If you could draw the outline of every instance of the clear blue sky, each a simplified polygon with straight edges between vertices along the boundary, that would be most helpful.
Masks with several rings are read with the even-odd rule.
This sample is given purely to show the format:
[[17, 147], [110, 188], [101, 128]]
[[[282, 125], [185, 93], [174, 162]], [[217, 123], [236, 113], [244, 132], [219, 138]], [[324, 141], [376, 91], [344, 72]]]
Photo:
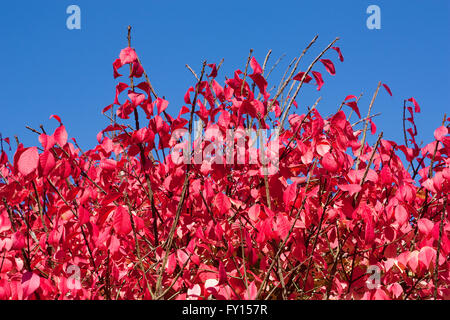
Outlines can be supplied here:
[[[287, 54], [279, 69], [270, 76], [269, 84], [276, 84], [289, 61], [302, 50], [317, 33], [320, 39], [303, 62], [308, 63], [337, 35], [345, 58], [345, 63], [338, 63], [334, 50], [327, 55], [336, 63], [337, 75], [332, 77], [323, 70], [325, 85], [319, 93], [314, 86], [305, 86], [298, 102], [301, 107], [312, 104], [319, 95], [323, 97], [318, 109], [326, 116], [334, 111], [346, 95], [365, 92], [360, 104], [361, 113], [366, 114], [367, 108], [378, 81], [386, 82], [393, 90], [393, 99], [382, 90], [374, 106], [374, 112], [383, 112], [376, 120], [377, 127], [385, 132], [385, 139], [403, 141], [401, 121], [403, 99], [414, 96], [422, 107], [422, 113], [417, 119], [420, 140], [430, 142], [435, 128], [439, 126], [444, 112], [450, 113], [449, 38], [450, 0], [399, 0], [291, 1], [137, 1], [40, 0], [36, 1], [10, 1], [2, 3], [0, 25], [1, 49], [0, 116], [0, 130], [4, 137], [17, 135], [26, 146], [38, 144], [37, 136], [24, 128], [26, 124], [38, 128], [41, 123], [51, 132], [58, 123], [48, 118], [52, 114], [60, 115], [71, 137], [76, 137], [83, 149], [92, 148], [96, 142], [96, 134], [109, 123], [100, 110], [114, 101], [116, 82], [113, 78], [112, 63], [126, 43], [126, 28], [129, 23], [133, 26], [132, 41], [159, 95], [163, 95], [170, 101], [168, 112], [175, 116], [182, 105], [186, 89], [194, 83], [193, 77], [185, 67], [186, 63], [198, 71], [204, 58], [211, 63], [226, 59], [218, 79], [232, 75], [233, 70], [244, 67], [249, 48], [253, 48], [256, 58], [262, 63], [268, 49], [273, 49], [272, 63], [283, 54]], [[67, 30], [66, 25], [66, 7], [76, 3], [81, 9], [81, 30]], [[366, 7], [376, 3], [381, 9], [381, 30], [369, 30], [366, 26]]]

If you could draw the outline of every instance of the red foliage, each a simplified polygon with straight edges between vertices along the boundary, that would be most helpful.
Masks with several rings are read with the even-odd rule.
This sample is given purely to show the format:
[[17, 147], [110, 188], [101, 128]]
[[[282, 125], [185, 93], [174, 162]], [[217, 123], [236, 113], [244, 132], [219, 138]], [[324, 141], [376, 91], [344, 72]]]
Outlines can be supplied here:
[[[157, 96], [148, 80], [135, 84], [145, 74], [134, 48], [124, 48], [113, 65], [114, 78], [120, 77], [118, 70], [127, 64], [130, 68], [130, 84], [117, 84], [114, 102], [102, 111], [115, 111], [118, 118], [127, 119], [134, 113], [134, 127], [114, 122], [98, 134], [98, 146], [83, 153], [70, 139], [60, 118], [52, 115], [60, 124], [53, 134], [39, 134], [40, 147], [25, 148], [20, 143], [11, 162], [2, 148], [0, 163], [0, 299], [207, 299], [347, 299], [450, 299], [449, 279], [450, 226], [448, 216], [450, 182], [448, 126], [439, 126], [434, 133], [436, 140], [421, 148], [417, 145], [414, 115], [421, 110], [415, 98], [407, 99], [411, 128], [407, 130], [411, 138], [403, 145], [380, 138], [373, 147], [365, 143], [366, 133], [353, 128], [342, 109], [325, 119], [314, 107], [306, 114], [292, 114], [287, 117], [289, 125], [281, 130], [277, 144], [279, 155], [276, 172], [261, 171], [261, 162], [209, 161], [181, 161], [177, 149], [186, 145], [174, 132], [191, 132], [195, 115], [203, 120], [205, 129], [213, 129], [211, 136], [190, 142], [203, 150], [214, 144], [225, 144], [219, 137], [232, 127], [237, 136], [247, 128], [273, 128], [281, 125], [296, 96], [284, 104], [279, 95], [269, 94], [263, 69], [253, 56], [250, 61], [252, 75], [239, 70], [221, 86], [215, 79], [220, 67], [209, 63], [210, 73], [203, 69], [196, 85], [188, 89], [180, 113], [176, 119], [165, 112], [169, 102]], [[314, 79], [305, 72], [293, 73], [286, 82], [302, 85]], [[370, 280], [369, 267], [380, 269], [380, 286], [372, 288], [365, 282]], [[266, 146], [251, 147], [245, 139], [245, 161]], [[356, 96], [350, 95], [343, 102], [360, 116]], [[330, 59], [319, 59], [329, 73], [334, 76], [336, 68]], [[319, 72], [311, 71], [319, 90], [325, 82]], [[147, 125], [140, 128], [139, 108], [145, 112]], [[118, 97], [126, 88], [129, 100], [120, 103]], [[370, 117], [361, 121], [372, 126], [372, 135], [377, 129]], [[407, 169], [401, 159], [403, 153], [409, 164]], [[188, 158], [194, 160], [198, 147]], [[340, 48], [334, 48], [342, 61]], [[231, 159], [239, 158], [235, 149]]]

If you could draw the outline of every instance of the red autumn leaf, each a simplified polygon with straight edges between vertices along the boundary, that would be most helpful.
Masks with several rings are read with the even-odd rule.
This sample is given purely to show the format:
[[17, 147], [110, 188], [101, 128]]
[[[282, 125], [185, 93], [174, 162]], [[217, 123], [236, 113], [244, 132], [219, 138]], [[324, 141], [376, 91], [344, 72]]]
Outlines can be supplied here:
[[374, 122], [373, 123], [372, 119], [369, 119], [370, 126], [371, 132], [372, 135], [376, 133], [376, 126]]
[[217, 208], [218, 212], [222, 215], [227, 214], [231, 207], [231, 203], [229, 199], [224, 193], [220, 192], [215, 196], [215, 197], [213, 201], [213, 205]]
[[157, 98], [155, 102], [154, 103], [156, 104], [158, 115], [164, 111], [167, 107], [169, 103], [169, 102], [161, 98]]
[[390, 285], [388, 289], [391, 294], [396, 298], [399, 298], [403, 293], [404, 292], [402, 286], [398, 283], [392, 283], [394, 284]]
[[145, 95], [140, 93], [132, 92], [134, 91], [130, 91], [129, 90], [128, 95], [132, 103], [132, 106], [135, 107], [141, 104], [145, 99]]
[[0, 233], [6, 232], [10, 230], [11, 228], [11, 222], [9, 219], [8, 215], [6, 211], [2, 212], [4, 213], [0, 213]]
[[258, 292], [256, 285], [254, 281], [252, 281], [249, 285], [244, 297], [247, 300], [255, 300], [257, 296], [257, 290]]
[[26, 240], [22, 232], [18, 231], [12, 235], [12, 244], [11, 248], [14, 250], [21, 250], [26, 247]]
[[185, 103], [188, 104], [192, 104], [190, 100], [190, 92], [194, 92], [194, 88], [192, 87], [190, 87], [185, 94], [184, 99]]
[[122, 91], [123, 92], [127, 87], [128, 89], [128, 85], [125, 83], [119, 82], [116, 86], [116, 93], [115, 97], [114, 104], [120, 105], [120, 103], [118, 99], [118, 97]]
[[344, 58], [342, 54], [341, 49], [338, 47], [332, 47], [331, 49], [335, 50], [338, 54], [339, 56], [339, 60], [342, 62], [344, 62]]
[[261, 211], [261, 206], [259, 204], [255, 204], [249, 209], [248, 214], [249, 218], [254, 221], [258, 221], [259, 220], [259, 216]]
[[322, 157], [321, 162], [324, 169], [331, 172], [335, 172], [338, 170], [339, 166], [334, 156], [329, 152], [328, 152]]
[[111, 104], [102, 109], [102, 110], [103, 115], [106, 111], [110, 110], [113, 106], [113, 104]]
[[136, 61], [137, 61], [137, 56], [135, 50], [132, 48], [129, 47], [122, 49], [119, 56], [121, 61], [122, 65], [126, 64], [133, 63]]
[[407, 258], [407, 264], [411, 269], [413, 272], [417, 272], [417, 271], [419, 264], [418, 255], [419, 257], [419, 253], [418, 251], [414, 251], [410, 253], [409, 254]]
[[253, 70], [254, 75], [255, 74], [257, 73], [261, 74], [262, 73], [262, 69], [259, 63], [258, 63], [254, 57], [252, 57], [250, 61], [250, 65]]
[[62, 123], [61, 118], [57, 115], [52, 115], [48, 118], [50, 119], [54, 118], [55, 119], [60, 123], [61, 126]]
[[132, 229], [130, 217], [128, 210], [128, 209], [123, 206], [119, 205], [121, 206], [116, 207], [113, 217], [113, 226], [116, 233], [122, 235], [126, 235], [130, 233]]
[[49, 136], [43, 133], [39, 137], [39, 141], [42, 145], [44, 149], [44, 150], [48, 150], [54, 146], [55, 142], [54, 136], [53, 135]]
[[441, 126], [434, 131], [434, 136], [437, 141], [442, 141], [444, 137], [448, 134], [448, 128], [444, 126]]
[[263, 96], [266, 101], [269, 97], [269, 93], [266, 91], [267, 87], [267, 83], [266, 79], [262, 76], [262, 69], [261, 67], [254, 57], [253, 56], [250, 62], [250, 65], [253, 70], [253, 73], [249, 76], [255, 83], [258, 87], [258, 88], [263, 95]]
[[144, 70], [141, 64], [137, 61], [135, 61], [132, 66], [132, 70], [131, 75], [132, 77], [139, 78], [143, 75], [144, 71]]
[[208, 77], [215, 78], [217, 75], [217, 69], [216, 64], [208, 64], [208, 66], [212, 69], [210, 75], [209, 73]]
[[392, 96], [392, 92], [388, 85], [384, 84], [382, 84], [383, 86], [390, 96]]
[[30, 271], [26, 272], [22, 275], [22, 282], [21, 284], [23, 292], [24, 297], [28, 297], [34, 293], [40, 286], [40, 277], [36, 274]]
[[134, 111], [135, 107], [132, 103], [129, 102], [129, 100], [126, 100], [126, 102], [118, 108], [116, 112], [117, 116], [123, 119], [129, 119], [129, 114], [130, 114]]
[[432, 266], [435, 261], [436, 257], [436, 251], [434, 248], [427, 246], [423, 246], [425, 247], [422, 247], [419, 253], [418, 258], [419, 262], [427, 269], [428, 269]]
[[180, 267], [184, 267], [182, 266], [188, 261], [189, 257], [185, 251], [181, 249], [178, 249], [177, 252], [177, 259]]
[[401, 225], [407, 222], [408, 218], [408, 213], [404, 207], [404, 206], [401, 205], [397, 205], [395, 209], [395, 218], [397, 222]]
[[344, 104], [348, 106], [359, 116], [357, 117], [361, 118], [360, 112], [356, 101], [349, 101], [351, 102], [347, 102]]
[[118, 77], [122, 76], [122, 75], [118, 73], [118, 69], [123, 65], [121, 61], [121, 59], [116, 59], [113, 64], [113, 76], [115, 80]]
[[220, 259], [219, 264], [219, 281], [218, 283], [219, 285], [226, 284], [228, 280], [227, 278], [227, 274], [226, 270], [222, 261]]
[[169, 255], [168, 260], [166, 267], [166, 272], [169, 274], [173, 274], [176, 268], [177, 264], [177, 259], [175, 254], [173, 253]]
[[407, 100], [411, 102], [412, 102], [415, 108], [414, 112], [415, 111], [417, 113], [421, 112], [420, 111], [420, 107], [418, 103], [415, 98], [411, 97], [411, 98]]
[[312, 73], [316, 81], [318, 87], [317, 88], [318, 92], [320, 90], [324, 83], [321, 73], [314, 71], [312, 71]]
[[421, 233], [426, 236], [430, 234], [434, 226], [434, 223], [430, 220], [426, 218], [422, 218], [418, 220], [418, 228]]
[[17, 165], [18, 169], [21, 174], [25, 176], [33, 172], [37, 169], [39, 162], [39, 156], [38, 151], [36, 147], [30, 147], [25, 150], [20, 156]]
[[305, 76], [305, 72], [300, 72], [296, 74], [293, 78], [293, 80], [300, 81], [304, 78], [303, 82], [305, 83], [309, 83], [312, 79], [312, 77], [306, 74]]
[[284, 215], [280, 215], [277, 217], [276, 224], [276, 231], [279, 237], [283, 240], [288, 236], [290, 228], [291, 228], [291, 224], [290, 224], [288, 219]]
[[336, 74], [334, 65], [332, 61], [328, 59], [320, 59], [320, 60], [323, 64], [324, 65], [326, 70], [331, 74], [329, 75], [334, 75]]
[[364, 240], [366, 243], [367, 244], [371, 244], [375, 238], [375, 231], [374, 233], [375, 228], [372, 219], [368, 219], [366, 222], [365, 227], [365, 236]]
[[56, 143], [60, 146], [62, 147], [66, 145], [67, 141], [68, 135], [64, 126], [62, 125], [60, 125], [55, 131], [53, 135]]
[[55, 159], [51, 151], [49, 150], [45, 150], [39, 157], [39, 162], [43, 177], [44, 176], [46, 176], [55, 168], [56, 164]]
[[352, 196], [357, 193], [361, 191], [361, 186], [358, 184], [347, 184], [341, 185], [343, 184], [339, 185], [338, 184], [338, 188], [345, 192], [349, 192], [350, 196]]

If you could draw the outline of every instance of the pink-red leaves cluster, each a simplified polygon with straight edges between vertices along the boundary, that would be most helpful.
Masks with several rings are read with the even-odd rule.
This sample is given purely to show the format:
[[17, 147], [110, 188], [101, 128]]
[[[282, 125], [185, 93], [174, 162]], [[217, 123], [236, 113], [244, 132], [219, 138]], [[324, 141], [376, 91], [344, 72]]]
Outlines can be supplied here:
[[[99, 132], [95, 148], [82, 152], [74, 140], [70, 140], [59, 116], [51, 115], [60, 123], [53, 134], [39, 134], [39, 145], [26, 148], [20, 143], [11, 160], [2, 148], [0, 160], [0, 299], [345, 299], [449, 299], [450, 224], [448, 218], [450, 183], [448, 126], [444, 123], [434, 131], [434, 141], [420, 148], [415, 140], [418, 134], [414, 119], [420, 108], [414, 97], [407, 100], [409, 141], [400, 143], [382, 139], [376, 146], [362, 145], [362, 132], [352, 125], [342, 109], [326, 118], [316, 109], [286, 117], [289, 125], [282, 129], [278, 141], [280, 152], [278, 172], [265, 176], [257, 164], [220, 162], [184, 163], [176, 151], [186, 143], [173, 134], [178, 130], [189, 131], [191, 116], [202, 119], [205, 127], [224, 134], [229, 128], [238, 133], [250, 127], [272, 128], [278, 126], [287, 107], [282, 95], [271, 94], [262, 66], [252, 57], [248, 76], [238, 70], [222, 84], [218, 79], [219, 66], [211, 63], [199, 82], [188, 89], [176, 119], [168, 113], [168, 101], [154, 93], [150, 82], [137, 80], [145, 73], [134, 49], [127, 46], [113, 63], [114, 79], [129, 71], [132, 81], [117, 83], [113, 102], [102, 110], [112, 112], [111, 124]], [[324, 78], [320, 72], [298, 72], [290, 81], [316, 82], [317, 90], [323, 88]], [[366, 284], [371, 265], [381, 270], [381, 286], [371, 290]], [[361, 118], [357, 97], [349, 94], [343, 102]], [[191, 143], [205, 148], [221, 141], [214, 135]], [[331, 76], [336, 74], [335, 63], [325, 58], [319, 60]], [[369, 118], [370, 133], [376, 133], [375, 119]], [[246, 143], [245, 160], [255, 150]], [[339, 47], [333, 47], [342, 63], [344, 59]], [[392, 96], [391, 88], [383, 84], [388, 94]]]

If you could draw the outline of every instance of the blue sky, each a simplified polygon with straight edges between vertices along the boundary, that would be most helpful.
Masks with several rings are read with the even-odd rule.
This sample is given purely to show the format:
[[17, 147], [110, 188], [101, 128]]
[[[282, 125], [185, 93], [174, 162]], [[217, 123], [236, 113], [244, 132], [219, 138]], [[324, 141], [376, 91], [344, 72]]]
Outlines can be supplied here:
[[[269, 78], [269, 85], [277, 84], [288, 62], [300, 52], [317, 33], [320, 38], [304, 60], [303, 69], [337, 35], [345, 60], [340, 64], [334, 51], [326, 55], [335, 62], [337, 74], [333, 78], [320, 67], [326, 83], [319, 93], [314, 86], [304, 86], [298, 101], [301, 111], [322, 95], [322, 100], [318, 107], [323, 115], [332, 114], [346, 95], [364, 93], [359, 106], [364, 115], [379, 80], [388, 84], [394, 93], [393, 98], [381, 91], [372, 111], [383, 113], [375, 121], [379, 130], [383, 130], [385, 139], [404, 141], [401, 122], [403, 99], [415, 97], [423, 109], [417, 120], [420, 141], [430, 142], [446, 111], [450, 116], [450, 73], [449, 60], [450, 0], [423, 1], [419, 0], [297, 1], [112, 1], [40, 1], [30, 2], [9, 1], [2, 4], [0, 24], [0, 36], [2, 40], [0, 94], [0, 131], [4, 137], [17, 135], [26, 146], [38, 144], [37, 136], [24, 128], [26, 124], [38, 128], [41, 123], [50, 132], [57, 126], [56, 120], [48, 120], [51, 113], [60, 115], [71, 137], [75, 137], [84, 150], [96, 144], [96, 134], [109, 123], [100, 110], [114, 101], [116, 82], [113, 78], [112, 63], [126, 44], [126, 28], [129, 23], [133, 26], [132, 41], [157, 92], [170, 102], [168, 110], [175, 117], [182, 105], [186, 89], [194, 83], [194, 78], [185, 67], [186, 63], [198, 71], [204, 58], [210, 63], [226, 59], [218, 78], [223, 81], [225, 75], [231, 76], [236, 68], [244, 69], [249, 49], [253, 48], [256, 59], [262, 63], [268, 49], [273, 50], [269, 66], [282, 55], [287, 55]], [[67, 30], [66, 25], [66, 8], [73, 3], [81, 8], [81, 30]], [[366, 27], [367, 7], [373, 3], [381, 8], [381, 30], [370, 30]]]

